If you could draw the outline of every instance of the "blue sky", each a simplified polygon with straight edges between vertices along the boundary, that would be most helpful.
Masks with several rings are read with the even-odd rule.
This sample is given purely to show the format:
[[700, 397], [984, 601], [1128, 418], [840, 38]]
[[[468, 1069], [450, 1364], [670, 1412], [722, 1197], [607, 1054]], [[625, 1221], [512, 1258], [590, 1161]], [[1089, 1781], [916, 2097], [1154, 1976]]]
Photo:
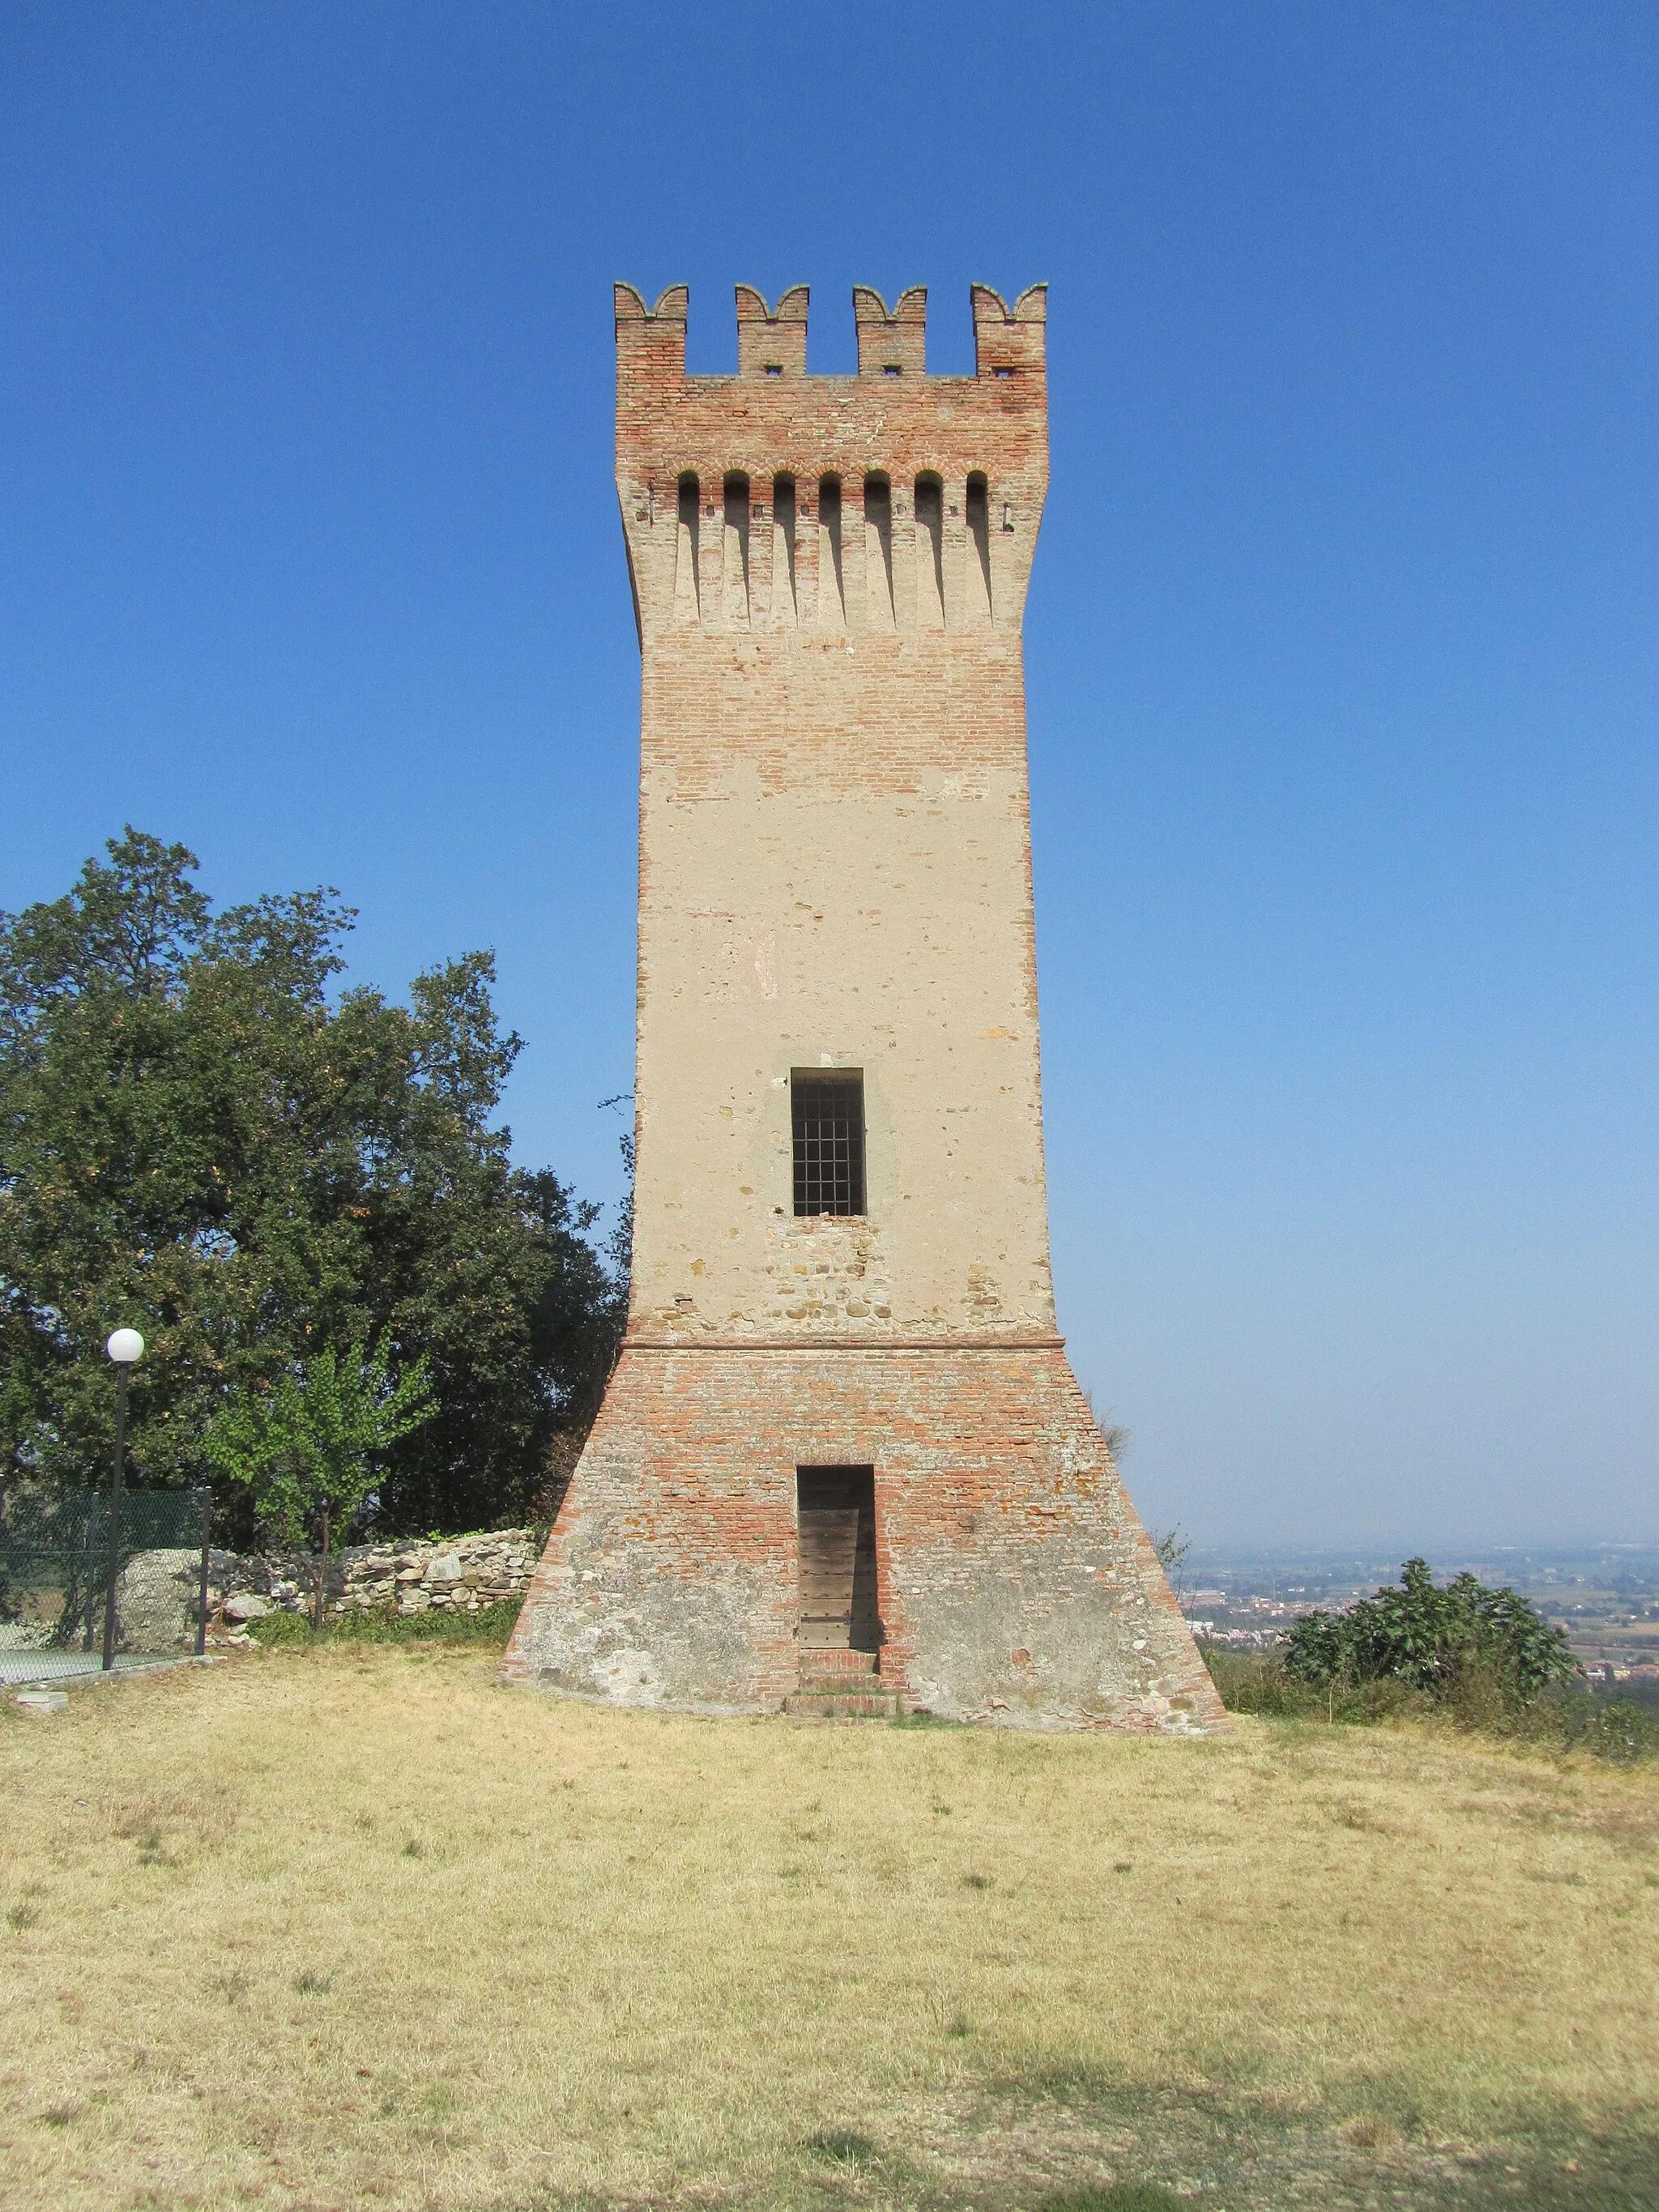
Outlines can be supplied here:
[[124, 819], [191, 844], [217, 896], [331, 882], [361, 910], [352, 975], [399, 990], [420, 967], [479, 943], [496, 948], [501, 1008], [529, 1041], [509, 1103], [520, 1157], [613, 1195], [616, 1123], [596, 1103], [630, 1085], [637, 657], [611, 477], [611, 280], [691, 284], [691, 366], [735, 366], [732, 283], [813, 286], [812, 367], [852, 368], [851, 284], [930, 286], [930, 365], [970, 366], [967, 286], [1049, 281], [1053, 484], [1026, 623], [1051, 1200], [1062, 1325], [1097, 1403], [1134, 1431], [1126, 1472], [1147, 1518], [1220, 1540], [1436, 1543], [1659, 1536], [1659, 1047], [1655, 1021], [1659, 17], [1648, 4], [837, 7], [97, 4], [14, 0], [1, 20], [0, 906], [52, 896]]

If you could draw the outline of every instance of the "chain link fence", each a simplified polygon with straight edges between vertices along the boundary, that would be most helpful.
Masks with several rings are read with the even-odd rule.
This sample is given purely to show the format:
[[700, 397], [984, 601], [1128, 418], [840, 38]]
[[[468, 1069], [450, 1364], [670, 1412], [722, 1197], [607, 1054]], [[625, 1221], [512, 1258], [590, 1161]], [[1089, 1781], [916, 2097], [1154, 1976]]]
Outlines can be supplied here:
[[[111, 1498], [107, 1492], [33, 1487], [11, 1491], [0, 1498], [0, 1683], [35, 1684], [102, 1670], [112, 1558]], [[123, 1491], [115, 1531], [113, 1665], [126, 1668], [203, 1653], [205, 1636], [211, 1493], [204, 1489], [184, 1492]]]

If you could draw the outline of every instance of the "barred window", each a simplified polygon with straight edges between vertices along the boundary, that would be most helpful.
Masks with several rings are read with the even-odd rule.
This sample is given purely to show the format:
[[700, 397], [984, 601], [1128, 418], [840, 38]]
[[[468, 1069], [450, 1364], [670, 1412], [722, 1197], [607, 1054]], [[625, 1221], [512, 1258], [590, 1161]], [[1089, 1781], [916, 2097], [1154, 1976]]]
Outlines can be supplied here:
[[793, 1212], [798, 1216], [864, 1214], [865, 1207], [864, 1116], [861, 1071], [799, 1070], [791, 1074], [793, 1155]]

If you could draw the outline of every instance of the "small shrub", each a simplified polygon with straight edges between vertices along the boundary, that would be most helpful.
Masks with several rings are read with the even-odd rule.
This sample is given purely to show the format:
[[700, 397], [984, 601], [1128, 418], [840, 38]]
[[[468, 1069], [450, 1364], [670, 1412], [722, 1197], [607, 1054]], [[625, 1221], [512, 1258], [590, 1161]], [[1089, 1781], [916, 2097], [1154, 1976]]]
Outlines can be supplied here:
[[1540, 1748], [1580, 1751], [1613, 1765], [1632, 1765], [1659, 1756], [1659, 1708], [1631, 1698], [1595, 1695], [1585, 1689], [1567, 1686], [1547, 1692], [1516, 1717], [1506, 1732], [1519, 1741]]
[[1200, 1650], [1218, 1691], [1228, 1710], [1269, 1717], [1364, 1724], [1429, 1709], [1430, 1701], [1407, 1684], [1384, 1680], [1358, 1684], [1330, 1682], [1318, 1686], [1291, 1674], [1280, 1652], [1238, 1650], [1226, 1646], [1202, 1644]]
[[331, 1623], [327, 1634], [335, 1641], [377, 1643], [437, 1643], [470, 1644], [506, 1649], [521, 1610], [520, 1600], [511, 1599], [481, 1606], [475, 1611], [435, 1608], [404, 1616], [390, 1606], [349, 1608]]
[[308, 1618], [301, 1613], [273, 1612], [250, 1625], [250, 1633], [263, 1648], [290, 1647], [316, 1643], [465, 1644], [505, 1650], [521, 1609], [517, 1599], [483, 1606], [471, 1612], [445, 1607], [403, 1615], [390, 1605], [371, 1607], [353, 1607], [331, 1618], [320, 1632], [314, 1631]]
[[276, 1610], [267, 1613], [248, 1625], [249, 1633], [261, 1648], [270, 1649], [310, 1644], [314, 1638], [314, 1632], [309, 1619], [304, 1613]]
[[1583, 1701], [1589, 1710], [1584, 1714], [1583, 1744], [1596, 1756], [1618, 1764], [1630, 1764], [1646, 1758], [1659, 1756], [1659, 1709], [1648, 1703], [1617, 1698], [1604, 1699], [1591, 1698]]
[[1325, 1701], [1307, 1684], [1291, 1680], [1277, 1654], [1200, 1642], [1200, 1653], [1219, 1696], [1229, 1711], [1263, 1717], [1299, 1718], [1324, 1717]]
[[1291, 1674], [1280, 1656], [1271, 1652], [1241, 1652], [1224, 1646], [1201, 1645], [1202, 1655], [1227, 1710], [1270, 1717], [1373, 1726], [1394, 1718], [1442, 1715], [1455, 1725], [1541, 1752], [1578, 1752], [1613, 1764], [1630, 1765], [1659, 1756], [1659, 1708], [1637, 1699], [1592, 1694], [1583, 1683], [1555, 1682], [1519, 1706], [1505, 1693], [1504, 1681], [1467, 1660], [1449, 1672], [1446, 1694], [1438, 1700], [1400, 1681], [1384, 1679], [1356, 1684], [1331, 1682], [1319, 1687]]

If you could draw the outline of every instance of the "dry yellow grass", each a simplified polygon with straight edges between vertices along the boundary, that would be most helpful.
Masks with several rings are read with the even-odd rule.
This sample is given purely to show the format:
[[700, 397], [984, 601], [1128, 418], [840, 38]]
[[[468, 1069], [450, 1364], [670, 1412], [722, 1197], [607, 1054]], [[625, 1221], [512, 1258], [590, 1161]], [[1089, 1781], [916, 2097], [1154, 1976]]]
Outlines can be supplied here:
[[1601, 2130], [1640, 2166], [1659, 2087], [1659, 1789], [1651, 1775], [1559, 1770], [1444, 1738], [1242, 1723], [1232, 1740], [1204, 1743], [614, 1715], [496, 1687], [488, 1658], [374, 1648], [262, 1656], [77, 1695], [56, 1721], [0, 1715], [6, 1811], [0, 1866], [6, 1996], [0, 2015], [0, 2198], [9, 2207], [495, 2207], [639, 2203], [1034, 2205], [1063, 2180], [1156, 2169], [1181, 2187], [1224, 2174], [1223, 2204], [1279, 2204], [1285, 2174], [1323, 2175], [1322, 2203], [1361, 2203], [1377, 2173], [1411, 2182], [1413, 2203], [1510, 2166], [1562, 2178], [1549, 2203], [1644, 2201], [1570, 2193]]

